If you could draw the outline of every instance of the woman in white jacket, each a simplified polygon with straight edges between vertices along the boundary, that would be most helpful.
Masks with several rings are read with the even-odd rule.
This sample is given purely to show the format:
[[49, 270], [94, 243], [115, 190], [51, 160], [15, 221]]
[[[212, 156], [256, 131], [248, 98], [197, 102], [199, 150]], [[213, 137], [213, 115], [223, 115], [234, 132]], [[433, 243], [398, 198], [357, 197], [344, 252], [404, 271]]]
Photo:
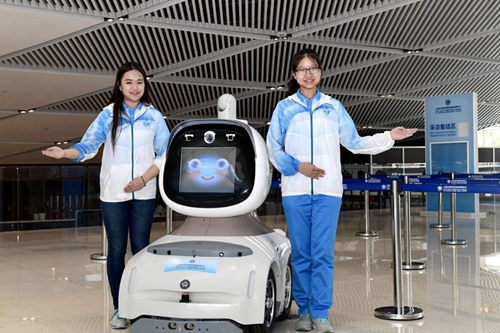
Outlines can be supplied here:
[[292, 76], [287, 86], [288, 96], [277, 104], [272, 117], [267, 142], [271, 162], [282, 175], [281, 189], [283, 198], [282, 202], [288, 227], [288, 232], [292, 247], [292, 279], [293, 295], [298, 307], [299, 320], [296, 324], [296, 330], [307, 331], [314, 329], [318, 332], [334, 332], [328, 318], [328, 311], [333, 301], [333, 275], [334, 245], [343, 189], [340, 156], [340, 143], [353, 153], [376, 154], [391, 148], [396, 141], [413, 135], [417, 129], [406, 129], [401, 127], [371, 136], [360, 137], [350, 116], [339, 101], [320, 92], [317, 87], [321, 77], [322, 70], [321, 61], [317, 53], [309, 48], [294, 54], [291, 65]]
[[91, 124], [81, 141], [68, 149], [62, 149], [56, 146], [43, 150], [43, 154], [56, 159], [67, 158], [80, 162], [90, 159], [96, 155], [100, 146], [104, 143], [100, 177], [100, 197], [102, 214], [108, 240], [107, 263], [107, 273], [115, 311], [110, 324], [112, 328], [126, 328], [128, 324], [127, 320], [119, 316], [118, 303], [119, 285], [124, 268], [128, 237], [130, 233], [131, 250], [134, 255], [149, 244], [151, 230], [155, 208], [156, 188], [156, 177], [159, 173], [162, 161], [170, 134], [162, 114], [151, 105], [150, 90], [145, 71], [138, 63], [127, 62], [118, 69], [110, 103]]

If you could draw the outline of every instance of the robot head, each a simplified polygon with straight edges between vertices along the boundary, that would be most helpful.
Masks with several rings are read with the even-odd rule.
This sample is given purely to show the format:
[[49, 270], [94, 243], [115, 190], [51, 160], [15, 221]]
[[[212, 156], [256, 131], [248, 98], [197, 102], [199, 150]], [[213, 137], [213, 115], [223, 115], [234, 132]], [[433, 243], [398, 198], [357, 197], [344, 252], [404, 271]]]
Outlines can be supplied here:
[[185, 121], [174, 128], [171, 134], [166, 156], [165, 164], [160, 176], [160, 190], [162, 197], [169, 207], [182, 214], [190, 216], [207, 217], [227, 217], [246, 214], [258, 208], [266, 198], [270, 186], [271, 172], [265, 143], [259, 133], [249, 126], [239, 121], [219, 119]]

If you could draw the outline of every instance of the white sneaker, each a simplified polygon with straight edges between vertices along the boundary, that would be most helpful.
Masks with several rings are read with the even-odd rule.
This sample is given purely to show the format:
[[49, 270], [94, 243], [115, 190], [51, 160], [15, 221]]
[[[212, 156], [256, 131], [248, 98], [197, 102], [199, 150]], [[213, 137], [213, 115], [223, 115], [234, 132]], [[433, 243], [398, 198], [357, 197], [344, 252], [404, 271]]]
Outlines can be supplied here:
[[110, 323], [110, 327], [113, 329], [124, 329], [128, 327], [129, 325], [127, 319], [123, 318], [120, 317], [118, 309], [116, 309], [113, 315]]
[[296, 328], [294, 328], [298, 331], [311, 331], [312, 329], [312, 324], [311, 320], [310, 315], [309, 313], [305, 313], [300, 315], [298, 320], [296, 323]]
[[312, 324], [317, 333], [334, 333], [333, 328], [327, 318], [318, 318], [316, 319], [312, 319]]

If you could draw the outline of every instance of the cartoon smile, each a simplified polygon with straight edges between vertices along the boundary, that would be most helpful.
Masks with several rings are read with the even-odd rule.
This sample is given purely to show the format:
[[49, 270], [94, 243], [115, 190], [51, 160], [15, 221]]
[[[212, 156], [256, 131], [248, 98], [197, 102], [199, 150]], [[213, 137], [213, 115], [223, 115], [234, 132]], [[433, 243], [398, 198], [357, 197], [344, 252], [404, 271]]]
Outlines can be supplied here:
[[190, 177], [194, 180], [198, 179], [199, 182], [205, 182], [214, 184], [218, 183], [226, 178], [229, 166], [228, 161], [224, 158], [220, 158], [211, 156], [205, 157], [195, 158], [188, 161], [188, 170]]

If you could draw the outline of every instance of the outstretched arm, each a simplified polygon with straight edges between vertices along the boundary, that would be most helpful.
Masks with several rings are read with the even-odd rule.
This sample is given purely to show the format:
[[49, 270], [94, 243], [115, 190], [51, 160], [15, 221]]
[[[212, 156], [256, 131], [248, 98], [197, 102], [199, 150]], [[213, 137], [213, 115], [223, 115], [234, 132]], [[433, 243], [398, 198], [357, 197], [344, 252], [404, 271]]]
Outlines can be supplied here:
[[410, 137], [416, 132], [419, 130], [415, 128], [409, 129], [407, 129], [401, 126], [395, 128], [390, 131], [391, 138], [396, 141], [399, 140], [401, 140]]
[[63, 149], [59, 147], [55, 146], [42, 151], [43, 155], [57, 159], [67, 158], [70, 159], [74, 159], [78, 158], [79, 154], [77, 150], [73, 148], [67, 149]]

